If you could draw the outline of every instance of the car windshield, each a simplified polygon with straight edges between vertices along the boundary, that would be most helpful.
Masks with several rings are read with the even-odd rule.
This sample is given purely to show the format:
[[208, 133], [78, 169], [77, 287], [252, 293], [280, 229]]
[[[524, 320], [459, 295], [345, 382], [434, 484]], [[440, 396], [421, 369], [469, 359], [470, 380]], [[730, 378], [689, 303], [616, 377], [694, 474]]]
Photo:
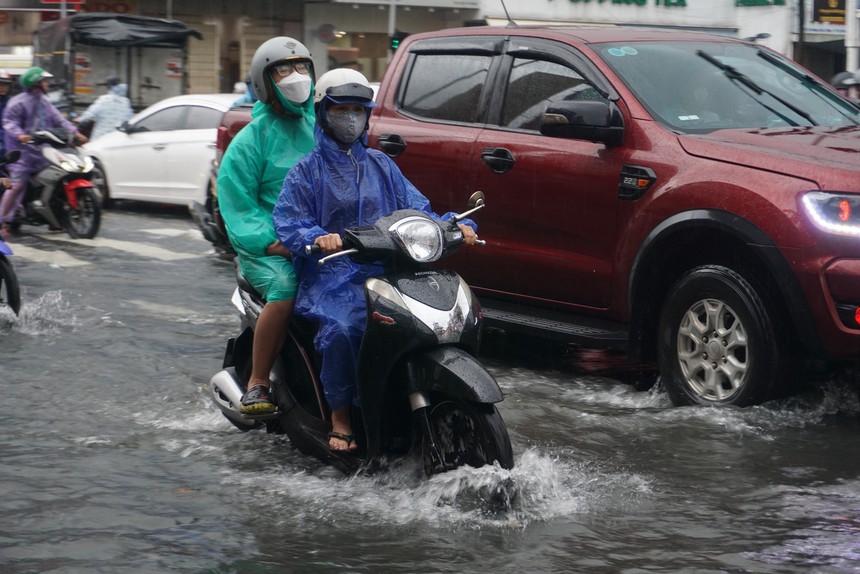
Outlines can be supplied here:
[[860, 110], [787, 59], [759, 46], [724, 42], [677, 42], [657, 43], [637, 42], [599, 45], [597, 50], [602, 59], [611, 67], [655, 119], [674, 130], [687, 133], [702, 133], [722, 129], [740, 129], [797, 126], [852, 126], [860, 124]]

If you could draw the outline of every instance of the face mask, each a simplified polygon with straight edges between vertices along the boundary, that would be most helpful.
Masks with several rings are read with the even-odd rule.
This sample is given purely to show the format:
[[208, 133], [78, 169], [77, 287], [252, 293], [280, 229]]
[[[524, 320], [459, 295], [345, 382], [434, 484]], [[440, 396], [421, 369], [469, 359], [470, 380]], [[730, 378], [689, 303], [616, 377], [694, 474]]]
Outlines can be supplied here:
[[336, 114], [328, 113], [328, 125], [334, 137], [343, 144], [349, 145], [353, 143], [360, 137], [364, 130], [366, 123], [366, 114], [363, 112], [354, 112], [350, 111]]
[[311, 80], [309, 75], [299, 73], [295, 71], [276, 84], [281, 94], [289, 101], [295, 104], [302, 104], [307, 100], [310, 94], [311, 86]]

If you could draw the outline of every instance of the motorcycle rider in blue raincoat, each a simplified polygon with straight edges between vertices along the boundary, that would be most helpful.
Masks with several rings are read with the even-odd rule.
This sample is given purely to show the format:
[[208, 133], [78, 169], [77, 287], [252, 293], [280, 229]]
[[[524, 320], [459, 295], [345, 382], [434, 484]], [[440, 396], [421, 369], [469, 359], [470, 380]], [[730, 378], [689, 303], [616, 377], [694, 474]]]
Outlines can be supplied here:
[[[320, 245], [323, 256], [342, 250], [341, 238], [346, 228], [373, 224], [378, 218], [399, 209], [418, 209], [440, 220], [431, 210], [429, 201], [404, 177], [395, 163], [380, 151], [366, 148], [365, 140], [371, 110], [374, 106], [372, 90], [363, 74], [351, 69], [335, 69], [324, 74], [317, 83], [314, 97], [317, 120], [314, 150], [297, 163], [288, 173], [273, 213], [274, 224], [281, 243], [290, 249], [299, 279], [295, 313], [309, 319], [318, 329], [314, 343], [322, 358], [321, 379], [327, 401], [332, 411], [332, 429], [328, 436], [331, 450], [344, 451], [356, 449], [350, 418], [350, 406], [357, 403], [356, 371], [358, 352], [366, 321], [365, 280], [382, 273], [383, 268], [375, 264], [357, 264], [347, 257], [337, 258], [321, 266], [316, 263], [320, 256], [305, 256], [305, 245]], [[475, 223], [465, 219], [460, 225], [467, 244], [475, 244]]]
[[246, 414], [269, 414], [276, 410], [269, 390], [269, 374], [285, 339], [287, 326], [292, 315], [297, 282], [288, 251], [277, 239], [272, 220], [272, 211], [288, 169], [314, 146], [313, 71], [310, 51], [298, 41], [287, 37], [276, 37], [264, 42], [253, 55], [250, 72], [255, 92], [259, 98], [252, 111], [253, 120], [240, 130], [227, 149], [219, 170], [217, 185], [219, 206], [231, 244], [237, 253], [240, 270], [247, 280], [266, 300], [255, 330], [252, 353], [252, 373], [239, 409]]

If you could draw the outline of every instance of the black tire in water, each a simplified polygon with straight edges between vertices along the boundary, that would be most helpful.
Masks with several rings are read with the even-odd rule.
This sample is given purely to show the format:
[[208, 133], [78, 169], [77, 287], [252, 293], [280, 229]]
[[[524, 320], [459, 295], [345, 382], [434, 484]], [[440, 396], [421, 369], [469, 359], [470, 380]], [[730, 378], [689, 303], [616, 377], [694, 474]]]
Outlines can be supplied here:
[[674, 285], [661, 314], [658, 339], [658, 354], [662, 381], [674, 405], [730, 405], [742, 407], [761, 403], [775, 397], [775, 389], [788, 389], [791, 385], [791, 373], [795, 364], [775, 317], [754, 285], [740, 274], [723, 266], [705, 265], [691, 270]]
[[101, 211], [101, 203], [99, 195], [92, 188], [84, 187], [77, 190], [78, 205], [76, 209], [66, 204], [64, 227], [68, 234], [73, 238], [89, 239], [95, 237], [100, 227]]
[[94, 186], [101, 196], [101, 205], [103, 209], [107, 209], [111, 207], [111, 201], [106, 176], [102, 167], [97, 161], [90, 175], [90, 183]]
[[3, 256], [0, 256], [0, 307], [9, 307], [16, 315], [19, 313], [21, 304], [20, 289], [16, 274], [11, 262]]
[[502, 468], [509, 469], [513, 468], [513, 453], [507, 429], [498, 411], [494, 405], [472, 403], [464, 400], [450, 397], [434, 396], [428, 414], [429, 421], [443, 460], [441, 465], [433, 465], [426, 442], [422, 446], [422, 453], [425, 471], [428, 475], [465, 465], [469, 465], [477, 468], [497, 461]]

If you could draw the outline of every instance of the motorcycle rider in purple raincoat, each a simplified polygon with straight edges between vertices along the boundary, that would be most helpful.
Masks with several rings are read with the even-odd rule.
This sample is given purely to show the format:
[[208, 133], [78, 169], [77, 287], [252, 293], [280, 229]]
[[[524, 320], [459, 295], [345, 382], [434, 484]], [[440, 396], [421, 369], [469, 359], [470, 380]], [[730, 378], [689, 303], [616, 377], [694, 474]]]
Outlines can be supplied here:
[[4, 236], [8, 233], [7, 225], [12, 221], [23, 199], [25, 187], [30, 175], [37, 173], [47, 165], [40, 146], [28, 144], [32, 141], [31, 133], [39, 129], [61, 127], [66, 129], [82, 142], [86, 142], [87, 138], [77, 132], [75, 125], [65, 119], [59, 111], [47, 98], [48, 80], [53, 75], [38, 67], [32, 67], [22, 74], [19, 81], [24, 90], [9, 101], [3, 114], [3, 123], [6, 151], [21, 150], [20, 160], [8, 166], [12, 187], [4, 193], [0, 205], [0, 223], [3, 227]]

